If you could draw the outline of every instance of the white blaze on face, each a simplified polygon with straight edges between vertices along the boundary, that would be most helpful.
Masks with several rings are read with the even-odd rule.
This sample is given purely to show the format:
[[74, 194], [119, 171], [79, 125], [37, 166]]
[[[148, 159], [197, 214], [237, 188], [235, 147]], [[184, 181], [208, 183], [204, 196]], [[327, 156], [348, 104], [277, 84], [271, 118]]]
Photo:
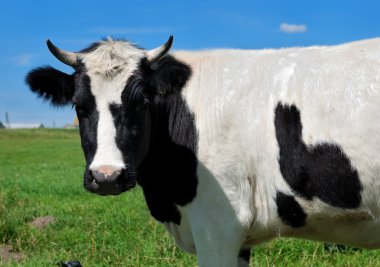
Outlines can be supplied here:
[[108, 40], [101, 43], [99, 47], [95, 50], [82, 56], [82, 60], [86, 67], [90, 81], [91, 91], [95, 98], [96, 106], [99, 116], [97, 128], [97, 149], [93, 160], [90, 166], [90, 170], [98, 170], [103, 166], [110, 166], [118, 170], [124, 169], [127, 163], [124, 162], [122, 153], [116, 143], [116, 128], [114, 124], [114, 120], [110, 110], [110, 104], [122, 104], [121, 96], [129, 78], [138, 67], [140, 61], [144, 56], [144, 51], [137, 48], [125, 42]]

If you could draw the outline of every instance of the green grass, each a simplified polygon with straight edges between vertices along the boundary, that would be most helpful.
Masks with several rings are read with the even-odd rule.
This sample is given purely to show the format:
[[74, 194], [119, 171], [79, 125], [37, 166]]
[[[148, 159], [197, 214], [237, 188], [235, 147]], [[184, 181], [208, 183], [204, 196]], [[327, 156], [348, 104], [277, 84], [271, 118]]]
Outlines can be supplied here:
[[[80, 146], [79, 135], [76, 130], [58, 130], [41, 129], [37, 130], [0, 130], [0, 244], [7, 244], [25, 255], [25, 259], [20, 262], [0, 263], [1, 266], [54, 266], [59, 260], [79, 260], [84, 267], [107, 266], [196, 266], [196, 257], [182, 252], [174, 244], [162, 225], [154, 221], [149, 214], [140, 189], [138, 188], [116, 197], [103, 197], [85, 192], [82, 186], [82, 175], [84, 167], [84, 160]], [[281, 239], [257, 247], [253, 250], [251, 266], [380, 266], [380, 252], [364, 250], [349, 250], [342, 252], [333, 252], [325, 251], [320, 243], [299, 240]], [[57, 220], [44, 229], [34, 229], [29, 224], [34, 218], [48, 215], [53, 216]]]

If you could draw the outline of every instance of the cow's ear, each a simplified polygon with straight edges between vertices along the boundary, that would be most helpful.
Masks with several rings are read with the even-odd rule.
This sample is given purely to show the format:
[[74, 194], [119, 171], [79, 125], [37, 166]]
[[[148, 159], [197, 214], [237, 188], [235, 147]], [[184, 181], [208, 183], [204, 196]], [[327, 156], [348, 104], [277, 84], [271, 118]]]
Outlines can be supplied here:
[[27, 74], [25, 81], [29, 85], [30, 89], [40, 97], [50, 102], [55, 106], [63, 106], [71, 103], [74, 93], [75, 88], [74, 83], [74, 79], [73, 75], [69, 75], [53, 68], [49, 66], [34, 69]]
[[191, 74], [191, 70], [189, 66], [177, 60], [171, 56], [165, 56], [157, 62], [151, 64], [152, 73], [151, 80], [151, 85], [155, 90], [158, 94], [165, 95], [171, 94], [176, 92], [180, 92], [188, 80]]

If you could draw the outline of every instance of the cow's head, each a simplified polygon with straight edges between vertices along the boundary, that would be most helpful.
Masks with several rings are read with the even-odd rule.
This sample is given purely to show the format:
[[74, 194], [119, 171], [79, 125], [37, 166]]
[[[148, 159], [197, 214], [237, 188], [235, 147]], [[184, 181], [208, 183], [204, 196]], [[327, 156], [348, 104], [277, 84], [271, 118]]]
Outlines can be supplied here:
[[96, 43], [77, 53], [69, 52], [59, 49], [48, 40], [47, 44], [50, 51], [58, 60], [74, 68], [75, 72], [70, 76], [51, 67], [45, 67], [34, 69], [27, 75], [26, 80], [32, 91], [55, 106], [74, 105], [79, 121], [81, 141], [86, 160], [86, 168], [84, 176], [84, 185], [87, 190], [103, 195], [118, 194], [136, 186], [136, 169], [148, 153], [151, 136], [152, 105], [175, 93], [185, 84], [190, 74], [190, 69], [170, 56], [166, 55], [171, 48], [173, 36], [162, 46], [149, 51], [136, 47], [128, 42], [109, 39]]

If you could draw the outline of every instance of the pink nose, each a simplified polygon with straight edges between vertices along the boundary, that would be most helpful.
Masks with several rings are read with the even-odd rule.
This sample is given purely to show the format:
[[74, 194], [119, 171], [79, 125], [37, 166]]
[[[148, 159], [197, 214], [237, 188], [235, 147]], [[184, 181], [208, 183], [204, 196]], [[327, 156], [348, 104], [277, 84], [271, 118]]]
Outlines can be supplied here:
[[94, 171], [96, 171], [101, 174], [102, 174], [106, 177], [114, 175], [115, 173], [119, 173], [120, 175], [121, 171], [121, 170], [114, 168], [116, 167], [110, 166], [102, 166], [100, 167], [96, 170]]
[[121, 175], [122, 171], [118, 169], [116, 169], [111, 166], [102, 166], [96, 170], [91, 171], [91, 175], [93, 179], [92, 183], [91, 181], [91, 186], [94, 191], [95, 192], [102, 195], [117, 194], [121, 193], [122, 187], [122, 183], [121, 185], [119, 179], [118, 179]]

